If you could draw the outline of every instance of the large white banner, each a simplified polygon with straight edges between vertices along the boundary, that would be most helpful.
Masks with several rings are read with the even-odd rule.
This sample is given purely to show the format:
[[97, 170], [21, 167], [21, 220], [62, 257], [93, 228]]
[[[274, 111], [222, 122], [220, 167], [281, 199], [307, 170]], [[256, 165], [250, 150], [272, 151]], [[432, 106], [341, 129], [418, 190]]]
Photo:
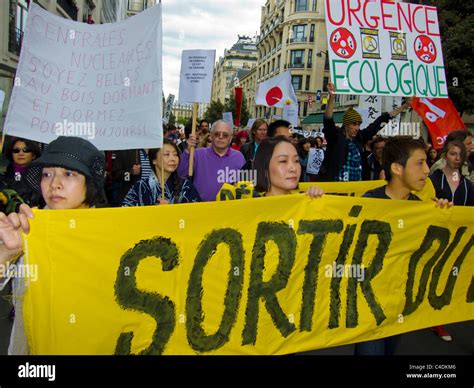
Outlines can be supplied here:
[[327, 37], [332, 81], [340, 94], [385, 95], [403, 96], [448, 97], [437, 13], [436, 7], [383, 0], [325, 0]]
[[32, 2], [30, 8], [19, 64], [5, 125], [8, 134], [48, 143], [55, 139], [58, 135], [79, 136], [89, 140], [102, 150], [113, 150], [162, 147], [162, 87], [161, 83], [162, 63], [161, 5], [156, 6], [122, 22], [98, 25], [71, 21], [51, 14]]

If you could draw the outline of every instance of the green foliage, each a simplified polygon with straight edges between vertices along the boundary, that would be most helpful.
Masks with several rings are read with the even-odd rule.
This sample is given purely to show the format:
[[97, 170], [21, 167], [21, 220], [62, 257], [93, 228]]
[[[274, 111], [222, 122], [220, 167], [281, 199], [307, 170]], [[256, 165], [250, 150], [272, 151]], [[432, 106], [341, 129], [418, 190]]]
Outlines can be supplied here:
[[188, 122], [189, 120], [190, 119], [181, 117], [177, 119], [177, 123], [180, 124], [186, 125]]
[[445, 65], [449, 96], [459, 112], [474, 113], [474, 64], [473, 60], [474, 56], [474, 18], [473, 14], [474, 8], [474, 2], [469, 0], [432, 0], [428, 1], [420, 1], [420, 3], [437, 7]]
[[[225, 107], [224, 105], [224, 111], [227, 112], [232, 112], [234, 120], [235, 120], [236, 116], [236, 105], [235, 96], [232, 92], [230, 99], [226, 99]], [[243, 99], [242, 103], [240, 121], [240, 125], [244, 124], [245, 125], [248, 121], [249, 117], [249, 113], [247, 109], [247, 105], [246, 103], [245, 96], [243, 93]]]
[[169, 124], [174, 125], [176, 124], [176, 118], [172, 112], [170, 112]]
[[220, 102], [219, 98], [217, 101], [212, 101], [210, 105], [204, 114], [204, 119], [206, 119], [209, 123], [213, 123], [218, 120], [223, 118], [222, 117], [222, 113], [224, 112], [224, 105]]

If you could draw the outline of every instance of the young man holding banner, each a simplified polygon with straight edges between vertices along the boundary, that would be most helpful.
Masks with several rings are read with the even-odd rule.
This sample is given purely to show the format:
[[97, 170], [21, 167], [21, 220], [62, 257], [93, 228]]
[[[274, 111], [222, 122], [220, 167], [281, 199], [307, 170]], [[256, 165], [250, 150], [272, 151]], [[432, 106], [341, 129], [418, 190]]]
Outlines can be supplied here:
[[389, 113], [384, 113], [365, 129], [360, 132], [360, 126], [362, 122], [362, 116], [355, 110], [351, 107], [344, 113], [343, 120], [343, 128], [336, 127], [333, 118], [333, 114], [335, 98], [335, 88], [334, 84], [328, 83], [329, 97], [324, 118], [324, 126], [323, 130], [327, 143], [327, 147], [324, 161], [320, 171], [320, 176], [322, 181], [358, 181], [362, 180], [362, 157], [365, 144], [371, 140], [390, 120], [411, 105], [407, 102], [398, 108]]
[[[418, 196], [412, 193], [413, 191], [417, 192], [423, 189], [429, 174], [429, 168], [426, 162], [427, 158], [425, 150], [425, 145], [423, 141], [409, 137], [395, 137], [388, 140], [383, 152], [382, 165], [385, 175], [387, 181], [387, 185], [366, 192], [363, 197], [371, 198], [405, 200], [421, 200]], [[355, 344], [355, 354], [360, 355], [393, 355], [399, 336], [393, 336], [385, 338], [373, 340]], [[454, 204], [445, 199], [432, 198], [436, 203], [436, 207], [450, 207]]]

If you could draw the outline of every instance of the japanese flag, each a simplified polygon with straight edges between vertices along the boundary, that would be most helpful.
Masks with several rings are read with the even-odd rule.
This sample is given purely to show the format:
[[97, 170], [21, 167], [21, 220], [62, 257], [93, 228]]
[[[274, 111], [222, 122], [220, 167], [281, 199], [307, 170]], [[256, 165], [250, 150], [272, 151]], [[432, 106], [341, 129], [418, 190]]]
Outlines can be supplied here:
[[261, 105], [271, 107], [278, 107], [280, 108], [298, 103], [291, 81], [291, 73], [287, 71], [280, 75], [272, 78], [262, 83], [258, 84], [255, 100], [257, 105]]

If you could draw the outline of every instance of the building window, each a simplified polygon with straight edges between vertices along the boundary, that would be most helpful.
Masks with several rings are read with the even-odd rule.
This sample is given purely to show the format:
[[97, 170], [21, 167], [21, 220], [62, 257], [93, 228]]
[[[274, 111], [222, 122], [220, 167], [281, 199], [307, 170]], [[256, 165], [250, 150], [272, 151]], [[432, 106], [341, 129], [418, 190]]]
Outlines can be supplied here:
[[329, 71], [330, 70], [329, 65], [329, 55], [330, 54], [326, 53], [325, 58], [325, 70]]
[[349, 94], [351, 95], [347, 95], [347, 100], [348, 102], [352, 101], [356, 101], [358, 96], [356, 95]]
[[310, 68], [312, 67], [312, 63], [313, 51], [314, 50], [310, 49], [308, 51], [308, 60], [307, 67]]
[[26, 0], [21, 0], [17, 2], [16, 21], [16, 28], [21, 31], [24, 32], [26, 25], [27, 16], [28, 12], [28, 5], [26, 4]]
[[317, 0], [313, 0], [312, 5], [312, 11], [315, 12], [316, 12], [317, 8]]
[[9, 36], [9, 51], [19, 56], [22, 43], [23, 34], [25, 29], [28, 12], [28, 6], [25, 0], [19, 0], [16, 6], [16, 13], [15, 10], [15, 6], [14, 2], [10, 4], [10, 13]]
[[303, 104], [303, 112], [302, 116], [305, 117], [307, 116], [308, 110], [308, 103], [306, 100]]
[[302, 86], [302, 75], [295, 75], [297, 76], [292, 76], [292, 83], [294, 90], [301, 90]]
[[146, 9], [146, 0], [128, 0], [128, 10], [134, 12], [140, 12]]
[[310, 42], [314, 42], [314, 41], [315, 25], [313, 24], [311, 24], [310, 31]]
[[307, 75], [306, 78], [305, 86], [305, 90], [308, 91], [310, 90], [310, 75]]
[[306, 25], [294, 25], [292, 29], [293, 34], [292, 35], [292, 39], [290, 39], [290, 43], [293, 42], [306, 42]]
[[307, 11], [308, 9], [308, 0], [295, 0], [295, 12], [300, 12]]
[[304, 66], [304, 51], [306, 50], [291, 50], [290, 63], [290, 68], [303, 68]]
[[329, 78], [328, 77], [324, 77], [323, 80], [323, 91], [327, 91], [327, 87], [329, 80]]
[[78, 9], [75, 3], [71, 0], [58, 0], [57, 3], [66, 13], [71, 19], [77, 21], [78, 11]]

